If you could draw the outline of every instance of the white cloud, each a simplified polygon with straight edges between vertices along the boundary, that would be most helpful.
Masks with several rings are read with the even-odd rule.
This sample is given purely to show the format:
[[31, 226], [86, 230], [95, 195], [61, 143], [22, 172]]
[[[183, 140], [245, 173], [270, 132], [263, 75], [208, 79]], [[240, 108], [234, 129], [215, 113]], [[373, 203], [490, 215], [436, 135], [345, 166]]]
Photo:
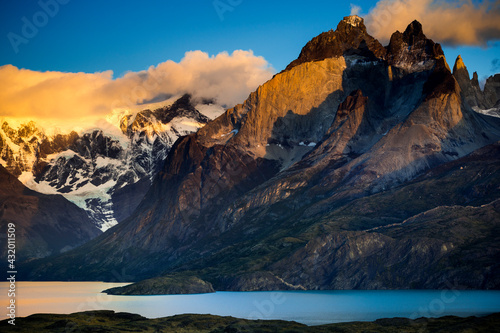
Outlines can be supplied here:
[[414, 20], [418, 20], [423, 26], [425, 34], [437, 42], [450, 46], [465, 45], [486, 46], [489, 41], [500, 39], [500, 1], [486, 0], [480, 3], [469, 0], [454, 0], [450, 1], [440, 0], [381, 0], [376, 5], [365, 17], [365, 22], [369, 33], [384, 43], [388, 42], [392, 33], [397, 30], [404, 31], [407, 25]]
[[83, 123], [93, 124], [100, 119], [107, 118], [115, 109], [136, 111], [147, 108], [149, 103], [161, 101], [169, 96], [190, 93], [196, 97], [213, 98], [219, 103], [230, 106], [243, 102], [250, 92], [272, 77], [274, 71], [265, 59], [254, 55], [252, 51], [237, 50], [230, 54], [223, 52], [215, 56], [199, 51], [187, 52], [180, 62], [167, 61], [140, 72], [130, 72], [114, 80], [112, 71], [91, 74], [83, 73], [40, 72], [17, 68], [11, 65], [0, 66], [0, 118], [33, 119], [60, 125], [66, 129], [71, 122], [76, 127], [81, 127]]
[[360, 6], [356, 5], [351, 3], [350, 6], [351, 10], [350, 15], [360, 15], [360, 13], [362, 9]]

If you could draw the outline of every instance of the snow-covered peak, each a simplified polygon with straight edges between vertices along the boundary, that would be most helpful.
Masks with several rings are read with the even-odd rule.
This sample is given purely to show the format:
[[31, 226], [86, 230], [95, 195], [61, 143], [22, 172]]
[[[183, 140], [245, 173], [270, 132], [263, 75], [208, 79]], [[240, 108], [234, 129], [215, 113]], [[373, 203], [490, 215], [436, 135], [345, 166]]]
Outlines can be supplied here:
[[343, 21], [346, 23], [355, 27], [360, 27], [364, 22], [363, 18], [360, 17], [356, 15], [349, 15], [351, 16], [344, 17]]

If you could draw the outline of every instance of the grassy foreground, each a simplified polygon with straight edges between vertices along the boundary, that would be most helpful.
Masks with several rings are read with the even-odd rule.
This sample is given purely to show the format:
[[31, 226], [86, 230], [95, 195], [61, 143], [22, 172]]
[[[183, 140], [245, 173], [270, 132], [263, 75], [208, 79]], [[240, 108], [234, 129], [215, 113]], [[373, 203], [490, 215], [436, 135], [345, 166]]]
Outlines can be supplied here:
[[500, 332], [500, 313], [493, 314], [482, 317], [469, 317], [465, 318], [450, 316], [434, 319], [422, 318], [414, 320], [400, 318], [382, 319], [371, 322], [356, 322], [332, 324], [317, 326], [308, 326], [294, 322], [275, 320], [247, 320], [209, 315], [198, 315], [188, 314], [156, 319], [148, 319], [139, 315], [126, 313], [116, 313], [112, 311], [90, 311], [66, 315], [52, 314], [37, 314], [22, 318], [16, 318], [14, 326], [10, 325], [7, 320], [0, 321], [0, 332], [35, 332], [39, 333], [48, 332], [83, 332], [176, 332], [180, 333], [197, 332], [216, 333], [221, 332], [290, 332], [381, 332], [454, 332]]

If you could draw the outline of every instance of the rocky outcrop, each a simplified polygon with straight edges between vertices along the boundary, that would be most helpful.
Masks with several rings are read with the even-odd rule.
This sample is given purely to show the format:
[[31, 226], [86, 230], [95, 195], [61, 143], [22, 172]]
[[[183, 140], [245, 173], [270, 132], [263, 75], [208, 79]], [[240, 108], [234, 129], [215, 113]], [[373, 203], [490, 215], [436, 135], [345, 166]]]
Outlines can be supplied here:
[[185, 294], [194, 294], [211, 293], [215, 292], [211, 284], [196, 277], [190, 276], [165, 276], [156, 278], [145, 280], [122, 287], [117, 287], [105, 290], [102, 292], [112, 295], [162, 295]]
[[477, 77], [477, 72], [471, 81], [470, 76], [461, 56], [458, 56], [455, 62], [453, 69], [453, 74], [459, 85], [461, 89], [461, 93], [462, 97], [467, 104], [471, 107], [478, 107], [482, 109], [487, 109], [486, 105], [483, 94], [482, 94]]
[[[475, 71], [471, 80], [469, 74], [469, 73], [460, 55], [459, 55], [456, 60], [453, 70], [453, 75], [460, 86], [461, 90], [461, 95], [466, 104], [467, 105], [475, 110], [488, 114], [488, 111], [495, 111], [498, 107], [500, 99], [500, 75], [497, 74], [487, 79], [483, 90], [479, 87], [478, 77]], [[492, 113], [492, 115], [496, 115], [496, 113]]]
[[478, 80], [477, 74], [475, 71], [472, 79], [470, 79], [469, 73], [460, 55], [458, 56], [453, 69], [453, 74], [461, 88], [461, 95], [467, 105], [476, 110], [488, 110], [494, 108], [500, 99], [500, 80], [500, 74], [489, 78], [485, 84], [484, 91], [481, 90]]

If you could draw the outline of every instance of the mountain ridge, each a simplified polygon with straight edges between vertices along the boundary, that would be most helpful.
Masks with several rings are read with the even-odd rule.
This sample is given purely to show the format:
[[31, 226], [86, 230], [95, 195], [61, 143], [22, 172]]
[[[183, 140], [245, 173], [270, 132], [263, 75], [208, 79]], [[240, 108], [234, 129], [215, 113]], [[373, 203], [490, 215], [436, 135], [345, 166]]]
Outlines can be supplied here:
[[[177, 140], [144, 199], [130, 218], [80, 249], [53, 259], [59, 265], [73, 268], [66, 272], [48, 271], [46, 262], [37, 263], [27, 277], [31, 279], [62, 277], [67, 279], [100, 277], [106, 280], [111, 268], [132, 270], [137, 280], [186, 271], [212, 284], [216, 290], [256, 290], [287, 289], [305, 285], [309, 289], [342, 288], [442, 288], [446, 279], [456, 277], [465, 288], [498, 288], [498, 282], [485, 272], [475, 283], [469, 280], [467, 266], [454, 259], [468, 244], [452, 238], [457, 245], [452, 251], [438, 252], [449, 244], [438, 235], [426, 234], [412, 241], [399, 234], [370, 233], [365, 231], [396, 224], [438, 206], [421, 198], [415, 201], [416, 209], [402, 205], [401, 211], [387, 203], [383, 206], [386, 216], [372, 219], [349, 208], [351, 204], [363, 200], [383, 203], [407, 194], [394, 194], [397, 188], [410, 191], [413, 181], [424, 174], [459, 161], [466, 167], [483, 170], [484, 166], [474, 164], [468, 157], [476, 151], [490, 157], [500, 139], [500, 119], [479, 114], [465, 101], [464, 90], [449, 69], [440, 46], [426, 38], [419, 22], [412, 22], [403, 34], [395, 32], [388, 48], [379, 49], [376, 42], [371, 43], [381, 53], [370, 52], [370, 40], [359, 18], [345, 18], [335, 32], [327, 33], [307, 45], [299, 57], [303, 59], [262, 85], [243, 103], [234, 107], [196, 132]], [[481, 204], [492, 204], [476, 215], [492, 217], [477, 219], [482, 231], [473, 241], [484, 238], [492, 245], [496, 240], [487, 237], [495, 229], [498, 212], [495, 200], [478, 191]], [[484, 257], [479, 248], [470, 253], [496, 273], [498, 266], [491, 259], [498, 255], [493, 246], [491, 256]], [[316, 49], [319, 44], [319, 57], [331, 41], [333, 57], [317, 58]], [[445, 173], [447, 186], [457, 192], [455, 175]], [[381, 264], [389, 257], [392, 270]], [[471, 228], [466, 220], [457, 229]], [[345, 44], [338, 45], [338, 38], [348, 37]], [[429, 186], [440, 180], [436, 175]], [[489, 172], [499, 175], [494, 166]]]
[[[194, 131], [208, 122], [209, 118], [200, 113], [194, 106], [190, 95], [186, 94], [174, 101], [172, 105], [154, 110], [144, 110], [132, 115], [123, 116], [118, 124], [123, 137], [96, 128], [79, 134], [73, 131], [67, 134], [46, 135], [34, 122], [22, 124], [16, 129], [12, 128], [4, 120], [0, 134], [0, 156], [2, 164], [13, 174], [34, 190], [50, 194], [61, 194], [85, 210], [101, 230], [105, 230], [128, 216], [145, 194], [152, 177], [158, 172], [170, 148], [178, 137]], [[133, 206], [122, 205], [123, 200]], [[133, 185], [134, 191], [126, 190]]]

